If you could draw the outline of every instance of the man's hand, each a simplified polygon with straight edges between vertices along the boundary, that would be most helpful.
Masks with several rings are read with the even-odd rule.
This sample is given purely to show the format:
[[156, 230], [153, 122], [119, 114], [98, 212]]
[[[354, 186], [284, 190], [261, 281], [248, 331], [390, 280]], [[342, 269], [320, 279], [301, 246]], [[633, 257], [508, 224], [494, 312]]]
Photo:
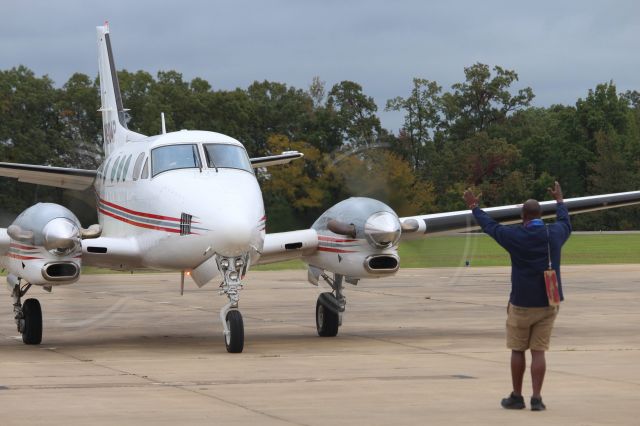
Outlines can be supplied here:
[[553, 188], [548, 188], [548, 190], [552, 197], [559, 203], [563, 202], [563, 196], [562, 192], [561, 187], [558, 181], [555, 181], [555, 184]]
[[476, 196], [477, 195], [474, 195], [470, 188], [464, 192], [463, 197], [469, 209], [472, 209], [478, 206], [480, 201], [481, 193]]

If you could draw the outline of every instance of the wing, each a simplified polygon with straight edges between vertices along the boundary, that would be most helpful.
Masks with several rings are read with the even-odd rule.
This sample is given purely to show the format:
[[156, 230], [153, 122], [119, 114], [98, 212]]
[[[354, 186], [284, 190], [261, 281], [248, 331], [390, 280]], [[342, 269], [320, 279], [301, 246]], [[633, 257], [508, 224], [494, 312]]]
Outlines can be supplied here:
[[76, 190], [84, 190], [91, 187], [98, 172], [93, 170], [56, 167], [11, 163], [0, 162], [0, 176], [15, 178], [20, 182], [30, 183]]
[[251, 158], [250, 160], [252, 168], [268, 167], [273, 165], [286, 164], [296, 159], [300, 158], [305, 155], [297, 151], [286, 151], [281, 154], [277, 155], [262, 157]]
[[288, 260], [297, 259], [303, 256], [312, 254], [318, 248], [318, 233], [313, 229], [302, 230], [268, 234], [265, 237], [264, 244], [258, 264], [264, 264], [284, 261]]
[[[478, 229], [480, 229], [470, 210], [406, 217], [399, 218], [402, 224], [402, 239], [408, 239], [417, 238], [428, 235]], [[584, 213], [632, 205], [640, 204], [640, 191], [626, 192], [574, 198], [564, 200], [570, 214]], [[521, 204], [482, 209], [494, 219], [503, 224], [520, 223]], [[556, 205], [555, 201], [540, 202], [544, 218], [555, 217]]]
[[98, 237], [100, 238], [82, 239], [82, 248], [83, 252], [82, 257], [83, 266], [93, 266], [121, 270], [129, 270], [142, 268], [141, 262], [141, 251], [135, 239], [131, 238]]

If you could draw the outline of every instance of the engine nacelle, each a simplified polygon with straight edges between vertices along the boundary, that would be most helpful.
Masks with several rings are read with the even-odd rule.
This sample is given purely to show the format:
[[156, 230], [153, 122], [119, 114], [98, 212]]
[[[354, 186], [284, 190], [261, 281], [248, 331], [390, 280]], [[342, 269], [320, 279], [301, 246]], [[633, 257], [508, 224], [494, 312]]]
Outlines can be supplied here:
[[398, 216], [388, 205], [374, 199], [359, 197], [352, 197], [335, 205], [325, 212], [312, 226], [318, 234], [318, 250], [312, 255], [302, 259], [311, 266], [311, 271], [327, 270], [344, 276], [348, 279], [355, 280], [362, 278], [374, 278], [396, 274], [399, 268], [400, 260], [397, 251], [398, 244], [401, 234], [401, 226]]
[[39, 203], [23, 211], [7, 229], [7, 233], [10, 238], [10, 244], [4, 262], [9, 274], [8, 279], [13, 280], [17, 278], [34, 285], [49, 286], [75, 283], [80, 275], [82, 247], [81, 247], [82, 229], [80, 223], [74, 214], [66, 208], [57, 204], [49, 203]]

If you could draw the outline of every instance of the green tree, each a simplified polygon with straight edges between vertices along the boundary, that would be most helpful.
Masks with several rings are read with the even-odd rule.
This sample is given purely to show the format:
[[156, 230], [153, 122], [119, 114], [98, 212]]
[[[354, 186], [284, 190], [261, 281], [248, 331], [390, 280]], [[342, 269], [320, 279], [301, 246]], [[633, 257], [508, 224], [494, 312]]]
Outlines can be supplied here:
[[308, 226], [319, 216], [328, 202], [329, 195], [328, 191], [329, 183], [326, 169], [328, 156], [323, 156], [318, 149], [305, 142], [299, 141], [291, 141], [284, 135], [272, 135], [267, 142], [267, 149], [271, 152], [278, 152], [294, 150], [304, 153], [304, 157], [285, 165], [271, 167], [258, 173], [260, 179], [267, 211], [268, 228], [272, 232], [285, 231]]
[[294, 88], [281, 83], [265, 81], [261, 82], [254, 82], [247, 88], [247, 93], [251, 106], [251, 114], [248, 131], [250, 140], [248, 141], [256, 152], [268, 152], [267, 141], [271, 135], [283, 135], [292, 140], [304, 138], [304, 131], [309, 119], [309, 115], [313, 108], [313, 101], [309, 94], [303, 90]]
[[425, 147], [435, 139], [435, 133], [442, 121], [440, 96], [441, 88], [436, 82], [418, 78], [414, 78], [411, 93], [407, 98], [397, 97], [387, 101], [386, 111], [405, 111], [404, 124], [398, 142], [403, 145], [408, 145], [405, 151], [415, 170], [419, 169], [425, 165]]
[[334, 130], [344, 144], [348, 145], [352, 148], [359, 147], [367, 147], [376, 143], [381, 132], [381, 127], [379, 119], [376, 115], [377, 107], [373, 98], [364, 94], [361, 86], [355, 82], [349, 81], [343, 81], [333, 86], [328, 96], [327, 105], [328, 110], [335, 111], [336, 122]]
[[100, 104], [99, 91], [95, 84], [86, 74], [74, 73], [60, 90], [56, 108], [59, 112], [59, 118], [62, 126], [61, 135], [65, 151], [62, 155], [63, 163], [79, 168], [96, 169], [100, 164], [102, 156], [102, 130], [101, 115], [96, 106]]
[[519, 79], [515, 71], [505, 69], [499, 66], [493, 66], [494, 76], [491, 72], [488, 65], [477, 63], [464, 69], [465, 77], [465, 82], [452, 85], [453, 92], [448, 92], [442, 95], [443, 110], [449, 137], [459, 140], [465, 139], [474, 133], [480, 131], [487, 131], [491, 125], [504, 123], [510, 114], [529, 105], [534, 96], [532, 89], [528, 87], [518, 90], [515, 94], [511, 94], [511, 85]]

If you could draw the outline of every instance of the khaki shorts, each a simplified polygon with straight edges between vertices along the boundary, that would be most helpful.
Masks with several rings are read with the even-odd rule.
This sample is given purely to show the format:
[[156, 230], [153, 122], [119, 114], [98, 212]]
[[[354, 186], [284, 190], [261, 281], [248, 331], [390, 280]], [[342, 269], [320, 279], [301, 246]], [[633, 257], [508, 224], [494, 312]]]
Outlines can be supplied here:
[[517, 351], [524, 351], [528, 349], [539, 351], [547, 351], [549, 348], [551, 334], [554, 322], [559, 310], [559, 306], [553, 307], [520, 307], [509, 304], [508, 309], [508, 317], [506, 322], [507, 336], [507, 348]]

